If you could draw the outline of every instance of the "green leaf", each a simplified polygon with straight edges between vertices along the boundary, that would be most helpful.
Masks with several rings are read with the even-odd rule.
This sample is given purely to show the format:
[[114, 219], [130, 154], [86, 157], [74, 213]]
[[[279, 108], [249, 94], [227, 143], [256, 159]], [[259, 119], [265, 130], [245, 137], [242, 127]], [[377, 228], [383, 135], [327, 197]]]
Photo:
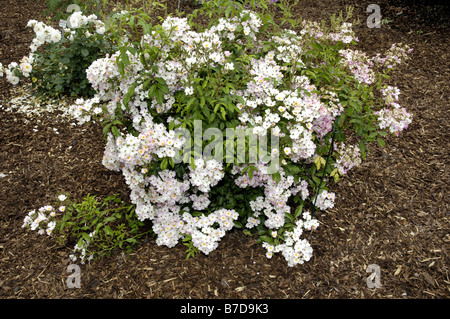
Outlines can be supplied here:
[[166, 83], [164, 79], [160, 77], [155, 77], [155, 80], [162, 85], [166, 85]]
[[[294, 220], [294, 218], [291, 214], [287, 213], [286, 212], [285, 217], [291, 222], [295, 221]], [[287, 225], [286, 223], [285, 226]]]
[[272, 243], [272, 238], [268, 236], [264, 235], [259, 237], [261, 238], [260, 239], [266, 242], [271, 243]]
[[202, 107], [202, 111], [206, 118], [209, 118], [211, 113], [210, 112], [209, 108], [207, 107]]
[[315, 185], [319, 185], [320, 183], [320, 179], [318, 177], [314, 176], [312, 176], [313, 181], [317, 184]]
[[242, 232], [246, 235], [249, 236], [253, 236], [252, 232], [250, 230], [246, 229]]
[[110, 126], [111, 128], [112, 123], [110, 123], [106, 125], [103, 129], [103, 135], [105, 135], [106, 137], [108, 130], [109, 132]]
[[116, 126], [112, 126], [111, 129], [111, 131], [115, 137], [119, 137], [120, 135], [120, 133], [117, 127]]
[[110, 217], [105, 218], [103, 221], [104, 224], [108, 223], [112, 221], [115, 221], [116, 219], [116, 217], [112, 216], [108, 216]]
[[161, 163], [160, 165], [161, 169], [162, 170], [163, 170], [167, 169], [168, 165], [168, 159], [166, 158], [164, 158]]
[[84, 232], [81, 234], [83, 239], [88, 242], [90, 242], [91, 239], [87, 233]]
[[158, 104], [163, 105], [164, 101], [163, 92], [159, 90], [157, 90], [155, 94], [155, 97], [158, 103]]
[[78, 247], [82, 247], [84, 243], [82, 236], [81, 239], [80, 237], [77, 243]]
[[113, 236], [114, 234], [113, 230], [108, 226], [106, 224], [103, 229], [105, 233], [109, 236]]
[[242, 223], [235, 221], [234, 222], [234, 226], [237, 228], [243, 228], [243, 227]]
[[226, 120], [226, 111], [224, 107], [220, 107], [221, 113], [224, 120]]
[[132, 244], [136, 244], [137, 242], [137, 240], [133, 238], [129, 238], [125, 240], [127, 242]]
[[365, 145], [363, 140], [360, 140], [359, 145], [359, 146], [361, 153], [362, 158], [364, 159], [366, 158], [366, 154]]
[[151, 99], [154, 97], [156, 89], [156, 84], [153, 84], [149, 89], [148, 94], [148, 98]]
[[297, 219], [302, 213], [303, 209], [303, 205], [299, 205], [296, 210], [294, 216]]
[[385, 146], [385, 141], [383, 139], [379, 138], [377, 138], [377, 141], [380, 146], [383, 147]]
[[192, 104], [196, 101], [196, 98], [194, 97], [192, 97], [188, 102], [186, 106], [187, 109], [189, 109]]

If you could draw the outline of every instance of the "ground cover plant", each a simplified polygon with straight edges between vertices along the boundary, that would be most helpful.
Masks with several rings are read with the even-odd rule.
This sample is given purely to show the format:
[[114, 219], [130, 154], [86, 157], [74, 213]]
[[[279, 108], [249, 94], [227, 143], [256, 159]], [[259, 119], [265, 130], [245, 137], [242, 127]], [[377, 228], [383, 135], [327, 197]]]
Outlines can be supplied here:
[[[315, 163], [313, 159], [309, 164], [310, 164], [310, 168], [312, 169], [312, 167], [316, 167], [316, 171], [318, 168], [319, 167], [323, 169], [324, 164], [323, 160], [318, 159]], [[114, 125], [118, 126], [121, 131], [124, 132], [124, 131], [129, 129], [128, 127], [124, 126], [122, 127], [120, 123], [116, 122]], [[397, 90], [390, 88], [387, 89], [392, 91], [390, 92], [394, 92], [394, 96], [396, 91]], [[386, 115], [382, 112], [378, 113], [378, 116], [384, 116]], [[399, 130], [395, 130], [395, 127], [392, 132], [393, 133], [397, 132]], [[330, 148], [328, 147], [324, 147], [324, 150], [328, 150]], [[126, 118], [126, 114], [125, 117], [124, 115], [125, 121], [130, 120]], [[126, 106], [124, 104], [123, 108], [126, 110]], [[111, 129], [112, 129], [113, 125], [112, 125], [108, 127]], [[188, 164], [187, 168], [188, 167], [189, 169], [189, 162], [184, 164]], [[115, 131], [115, 129], [113, 129], [117, 135], [118, 131]], [[331, 129], [328, 133], [333, 133]], [[329, 174], [330, 174], [333, 172], [330, 169]], [[187, 105], [188, 101], [183, 102]], [[162, 161], [161, 163], [157, 163], [161, 165], [158, 166], [161, 167]], [[396, 107], [392, 105], [393, 108], [397, 109]], [[113, 132], [111, 132], [111, 135], [114, 136]], [[336, 174], [336, 171], [335, 174], [333, 174], [333, 178]], [[132, 95], [134, 94], [130, 94], [132, 100]], [[384, 97], [380, 97], [382, 101], [383, 98]], [[357, 147], [352, 147], [352, 149], [356, 148]], [[338, 167], [333, 167], [333, 169], [337, 168]], [[126, 66], [124, 66], [124, 69], [126, 69]], [[81, 104], [81, 101], [77, 102]], [[399, 126], [401, 128], [405, 126]], [[166, 163], [169, 165], [170, 167], [170, 163]], [[377, 114], [374, 113], [375, 117]], [[326, 153], [324, 152], [323, 152], [322, 155]], [[392, 99], [390, 102], [392, 103]], [[130, 124], [131, 120], [130, 122], [127, 124]], [[130, 102], [133, 103], [133, 102], [134, 101]], [[328, 135], [331, 136], [331, 135], [332, 134]], [[314, 190], [314, 188], [311, 189]], [[118, 133], [121, 134], [123, 133]], [[374, 137], [373, 135], [372, 138]], [[375, 138], [374, 141], [376, 138], [375, 136]], [[317, 184], [316, 187], [318, 186]], [[400, 109], [399, 107], [398, 109]], [[121, 115], [120, 113], [119, 115]], [[338, 134], [337, 132], [336, 134]], [[329, 146], [328, 144], [327, 146]], [[311, 184], [313, 184], [312, 182]], [[120, 72], [119, 73], [120, 75]], [[183, 91], [184, 93], [184, 90]], [[84, 103], [83, 104], [84, 106]], [[392, 121], [391, 122], [392, 124]], [[320, 178], [320, 175], [319, 176]]]

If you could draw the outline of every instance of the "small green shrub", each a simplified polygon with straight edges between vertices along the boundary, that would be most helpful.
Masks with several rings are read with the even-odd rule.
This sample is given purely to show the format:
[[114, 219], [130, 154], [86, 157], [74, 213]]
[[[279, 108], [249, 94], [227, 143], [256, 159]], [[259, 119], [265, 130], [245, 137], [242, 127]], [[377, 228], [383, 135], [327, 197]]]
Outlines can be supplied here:
[[[77, 96], [92, 97], [95, 92], [86, 77], [86, 68], [94, 61], [105, 56], [106, 54], [114, 52], [115, 48], [110, 37], [105, 31], [105, 25], [93, 15], [88, 17], [84, 16], [79, 12], [76, 12], [69, 17], [69, 27], [64, 29], [64, 33], [58, 36], [58, 31], [39, 22], [32, 22], [28, 24], [33, 27], [36, 33], [36, 37], [31, 47], [32, 51], [30, 58], [32, 61], [32, 70], [30, 74], [32, 81], [32, 86], [36, 89], [39, 96]], [[44, 37], [47, 33], [54, 35], [54, 41], [50, 41]], [[37, 50], [38, 47], [44, 43], [46, 44], [45, 50]]]
[[126, 253], [130, 253], [138, 240], [150, 232], [145, 230], [143, 222], [137, 219], [134, 209], [134, 205], [129, 205], [122, 201], [118, 195], [109, 196], [100, 202], [96, 196], [88, 195], [80, 203], [72, 202], [64, 195], [58, 196], [59, 202], [54, 205], [48, 205], [32, 211], [25, 218], [22, 228], [28, 228], [36, 231], [40, 234], [55, 235], [60, 245], [74, 245], [73, 253], [69, 256], [73, 262], [79, 261], [83, 263], [92, 259], [108, 255], [117, 249], [125, 249]]

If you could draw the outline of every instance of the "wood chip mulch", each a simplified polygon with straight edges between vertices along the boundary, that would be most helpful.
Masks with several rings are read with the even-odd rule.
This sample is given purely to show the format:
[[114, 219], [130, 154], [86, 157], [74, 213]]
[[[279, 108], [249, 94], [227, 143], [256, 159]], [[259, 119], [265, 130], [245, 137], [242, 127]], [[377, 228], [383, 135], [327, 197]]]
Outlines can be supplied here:
[[[394, 72], [390, 82], [401, 89], [400, 103], [415, 116], [410, 127], [398, 137], [388, 138], [384, 148], [373, 145], [367, 159], [331, 189], [337, 194], [335, 208], [319, 215], [321, 226], [308, 237], [314, 248], [314, 256], [309, 262], [291, 269], [280, 255], [267, 260], [263, 248], [240, 231], [229, 233], [210, 256], [201, 255], [185, 260], [185, 247], [181, 244], [173, 248], [160, 247], [150, 238], [141, 242], [129, 256], [120, 252], [90, 264], [81, 265], [81, 289], [69, 289], [66, 284], [69, 248], [58, 246], [52, 239], [20, 228], [27, 212], [52, 202], [60, 190], [79, 200], [89, 193], [104, 197], [118, 192], [127, 199], [128, 190], [121, 175], [109, 171], [101, 165], [104, 146], [100, 127], [95, 124], [72, 126], [58, 111], [29, 117], [19, 112], [0, 110], [0, 229], [0, 299], [114, 298], [161, 299], [197, 298], [202, 299], [228, 298], [241, 299], [334, 299], [338, 298], [359, 299], [447, 299], [450, 295], [449, 262], [449, 148], [449, 86], [450, 80], [448, 6], [424, 4], [420, 1], [378, 1], [383, 15], [391, 20], [379, 29], [369, 29], [366, 25], [366, 1], [303, 0], [295, 8], [296, 15], [312, 20], [326, 19], [349, 4], [355, 6], [354, 15], [362, 21], [356, 29], [361, 49], [370, 53], [379, 52], [398, 42], [409, 44], [414, 50], [411, 60]], [[29, 19], [40, 20], [45, 1], [23, 0], [2, 0], [0, 15], [0, 60], [4, 65], [28, 55], [28, 47], [33, 35], [26, 25]], [[367, 269], [370, 264], [379, 265], [381, 288], [367, 288]], [[19, 93], [1, 77], [0, 82], [0, 103], [5, 107], [8, 101]]]

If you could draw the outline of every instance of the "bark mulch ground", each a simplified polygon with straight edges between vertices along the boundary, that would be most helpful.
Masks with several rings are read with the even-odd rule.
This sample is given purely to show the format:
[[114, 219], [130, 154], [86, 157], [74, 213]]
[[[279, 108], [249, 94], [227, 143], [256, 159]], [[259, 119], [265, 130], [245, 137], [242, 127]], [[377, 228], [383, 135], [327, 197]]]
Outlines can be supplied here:
[[[58, 246], [52, 239], [20, 228], [27, 212], [52, 202], [60, 190], [79, 201], [89, 193], [103, 197], [119, 192], [126, 199], [128, 191], [121, 175], [107, 170], [101, 164], [104, 146], [100, 127], [95, 124], [73, 126], [57, 112], [30, 116], [17, 112], [4, 111], [8, 101], [18, 93], [4, 78], [0, 79], [0, 98], [4, 107], [0, 112], [0, 204], [0, 299], [47, 298], [135, 298], [164, 299], [179, 298], [294, 299], [307, 298], [324, 299], [347, 298], [351, 299], [430, 298], [447, 299], [450, 295], [449, 263], [449, 212], [448, 195], [449, 95], [448, 85], [450, 81], [448, 8], [435, 4], [427, 5], [419, 1], [396, 1], [378, 0], [385, 22], [380, 29], [369, 29], [366, 24], [368, 1], [301, 0], [295, 8], [295, 14], [309, 20], [326, 19], [349, 4], [355, 7], [354, 16], [362, 21], [356, 29], [361, 49], [370, 53], [379, 52], [397, 42], [408, 43], [414, 50], [411, 60], [394, 72], [391, 82], [402, 90], [400, 101], [414, 116], [411, 126], [397, 138], [388, 138], [385, 149], [373, 144], [367, 159], [332, 188], [338, 195], [334, 209], [320, 215], [321, 226], [309, 237], [314, 249], [314, 256], [308, 263], [290, 269], [280, 255], [268, 260], [262, 247], [239, 231], [228, 234], [213, 253], [185, 260], [185, 247], [181, 244], [174, 248], [158, 247], [153, 239], [143, 240], [129, 256], [119, 252], [90, 264], [81, 265], [81, 289], [68, 289], [66, 283], [69, 248]], [[31, 0], [0, 0], [0, 60], [4, 65], [28, 55], [28, 49], [33, 33], [26, 25], [29, 19], [41, 20], [45, 4]], [[379, 265], [381, 273], [381, 288], [368, 289], [366, 268], [371, 264]], [[187, 9], [188, 1], [181, 4]]]

